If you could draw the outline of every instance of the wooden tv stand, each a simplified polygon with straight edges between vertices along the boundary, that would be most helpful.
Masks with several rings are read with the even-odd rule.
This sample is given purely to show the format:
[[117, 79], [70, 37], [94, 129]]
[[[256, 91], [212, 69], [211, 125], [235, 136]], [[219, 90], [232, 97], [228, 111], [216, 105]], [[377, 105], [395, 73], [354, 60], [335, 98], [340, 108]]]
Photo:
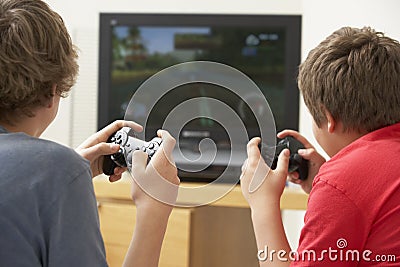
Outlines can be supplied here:
[[[203, 266], [214, 267], [244, 267], [258, 266], [257, 255], [257, 249], [250, 216], [250, 210], [247, 203], [243, 197], [239, 184], [225, 196], [209, 205], [189, 208], [174, 208], [170, 218], [160, 257], [159, 267], [198, 267]], [[108, 262], [110, 267], [121, 266], [133, 232], [135, 221], [135, 207], [130, 197], [131, 181], [130, 175], [125, 175], [122, 180], [111, 184], [104, 175], [94, 179], [94, 186], [97, 199], [100, 219], [100, 225], [105, 244]], [[307, 195], [300, 190], [287, 188], [284, 192], [281, 201], [281, 209], [306, 209], [307, 201]], [[179, 199], [185, 203], [193, 202], [188, 195], [186, 199]], [[194, 186], [202, 184], [182, 183], [183, 186]], [[219, 190], [218, 184], [209, 190]]]

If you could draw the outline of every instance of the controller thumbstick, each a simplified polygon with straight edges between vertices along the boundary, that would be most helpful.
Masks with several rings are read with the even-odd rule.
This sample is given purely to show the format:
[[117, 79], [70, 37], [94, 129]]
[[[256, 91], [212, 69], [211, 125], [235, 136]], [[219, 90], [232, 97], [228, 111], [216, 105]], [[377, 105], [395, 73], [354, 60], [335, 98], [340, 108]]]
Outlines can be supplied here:
[[296, 154], [293, 155], [293, 159], [296, 163], [296, 164], [300, 165], [302, 163], [303, 159], [300, 155], [296, 153]]

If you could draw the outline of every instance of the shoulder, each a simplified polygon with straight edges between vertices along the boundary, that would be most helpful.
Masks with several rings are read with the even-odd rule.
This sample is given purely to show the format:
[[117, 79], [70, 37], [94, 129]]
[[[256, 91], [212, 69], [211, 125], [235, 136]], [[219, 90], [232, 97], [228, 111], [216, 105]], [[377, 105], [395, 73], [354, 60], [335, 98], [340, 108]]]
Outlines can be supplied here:
[[64, 171], [69, 173], [73, 176], [76, 171], [79, 172], [84, 169], [89, 169], [90, 165], [89, 161], [85, 159], [81, 156], [74, 150], [70, 148], [60, 144], [47, 140], [39, 139], [36, 145], [35, 149], [36, 153], [40, 154], [42, 158], [37, 158], [48, 162], [52, 164], [52, 166], [63, 172]]
[[400, 165], [396, 160], [400, 152], [400, 134], [399, 127], [395, 125], [394, 126], [381, 129], [360, 138], [345, 148], [322, 166], [313, 183], [313, 190], [315, 194], [322, 192], [320, 188], [334, 188], [337, 192], [337, 196], [341, 196], [358, 207], [362, 212], [366, 213], [369, 218], [379, 213], [382, 207], [389, 205], [388, 199], [392, 198], [400, 193], [399, 180], [400, 182]]
[[396, 160], [400, 152], [400, 124], [396, 124], [391, 126], [380, 129], [370, 133], [360, 138], [341, 150], [338, 154], [333, 157], [322, 166], [316, 181], [323, 180], [334, 184], [343, 183], [347, 185], [352, 184], [353, 180], [355, 184], [384, 183], [391, 183], [399, 178], [400, 166]]
[[0, 135], [0, 161], [3, 165], [0, 169], [0, 202], [7, 203], [22, 203], [28, 199], [31, 201], [25, 206], [35, 209], [39, 207], [42, 212], [55, 203], [65, 194], [71, 195], [71, 190], [75, 190], [78, 183], [82, 188], [88, 192], [93, 192], [92, 179], [89, 162], [83, 158], [72, 149], [51, 141], [36, 138], [19, 133], [10, 134]]
[[0, 172], [5, 175], [12, 173], [16, 179], [28, 176], [37, 179], [45, 179], [53, 176], [52, 180], [59, 178], [63, 180], [70, 180], [84, 173], [88, 176], [91, 176], [90, 171], [90, 165], [88, 161], [82, 157], [72, 149], [57, 143], [47, 140], [36, 138], [19, 133], [8, 134], [0, 135], [0, 157], [3, 167]]
[[[4, 215], [0, 222], [0, 230], [1, 234], [0, 244], [17, 244], [26, 255], [33, 257], [27, 258], [32, 261], [41, 256], [28, 253], [34, 251], [39, 252], [43, 247], [43, 240], [47, 240], [53, 245], [44, 249], [53, 256], [47, 258], [52, 260], [56, 266], [101, 266], [105, 265], [104, 249], [98, 225], [98, 218], [89, 162], [83, 158], [72, 149], [51, 141], [34, 138], [23, 134], [0, 134], [0, 160], [1, 164], [0, 173], [0, 212]], [[57, 255], [70, 255], [60, 263]], [[26, 234], [15, 236], [15, 229]], [[80, 254], [88, 257], [73, 257]], [[85, 243], [75, 241], [81, 241], [84, 236]], [[14, 254], [8, 255], [11, 259]]]

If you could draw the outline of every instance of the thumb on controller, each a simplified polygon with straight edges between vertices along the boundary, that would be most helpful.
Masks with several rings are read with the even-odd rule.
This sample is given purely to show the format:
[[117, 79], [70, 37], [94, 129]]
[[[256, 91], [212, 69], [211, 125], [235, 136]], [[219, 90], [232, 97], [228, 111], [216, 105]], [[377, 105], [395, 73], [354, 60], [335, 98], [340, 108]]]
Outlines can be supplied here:
[[290, 151], [287, 149], [283, 149], [285, 150], [282, 150], [280, 154], [279, 154], [277, 166], [276, 171], [281, 172], [288, 172], [289, 161], [290, 155]]
[[132, 172], [133, 176], [139, 176], [144, 173], [147, 165], [148, 159], [148, 154], [140, 150], [134, 150], [132, 154]]
[[176, 140], [172, 137], [168, 131], [163, 130], [159, 130], [158, 129], [157, 134], [161, 139], [162, 137], [162, 145], [166, 154], [171, 154], [175, 146], [176, 142]]

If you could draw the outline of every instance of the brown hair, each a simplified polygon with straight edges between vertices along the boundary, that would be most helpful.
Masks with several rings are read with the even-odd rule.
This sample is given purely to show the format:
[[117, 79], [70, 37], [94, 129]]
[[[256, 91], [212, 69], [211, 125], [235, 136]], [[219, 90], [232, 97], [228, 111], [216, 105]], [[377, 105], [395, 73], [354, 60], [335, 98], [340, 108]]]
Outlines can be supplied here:
[[336, 31], [310, 52], [305, 62], [300, 65], [298, 80], [299, 87], [303, 95], [305, 103], [309, 109], [316, 123], [320, 127], [322, 123], [326, 122], [325, 109], [330, 112], [335, 119], [343, 123], [345, 130], [372, 131], [395, 123], [400, 122], [400, 46], [398, 41], [385, 37], [383, 33], [375, 31], [367, 26], [361, 29], [345, 27]]
[[77, 59], [77, 53], [61, 17], [55, 12], [51, 10], [47, 4], [39, 0], [0, 0], [0, 120], [10, 123], [15, 122], [20, 115], [34, 116], [33, 109], [41, 105], [43, 100], [52, 95], [52, 86], [56, 83], [56, 94], [65, 97], [75, 82], [78, 70]]

